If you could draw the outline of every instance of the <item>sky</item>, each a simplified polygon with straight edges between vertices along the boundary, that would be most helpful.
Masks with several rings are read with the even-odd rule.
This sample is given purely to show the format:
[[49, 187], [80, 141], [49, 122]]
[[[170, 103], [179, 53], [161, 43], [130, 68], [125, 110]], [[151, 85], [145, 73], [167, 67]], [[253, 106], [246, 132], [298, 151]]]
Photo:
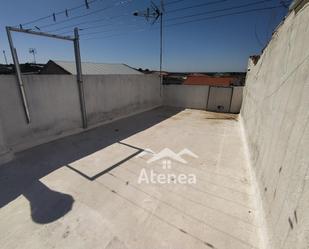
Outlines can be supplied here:
[[[163, 16], [164, 30], [163, 69], [168, 71], [181, 72], [236, 72], [246, 71], [249, 55], [259, 54], [271, 38], [272, 33], [287, 13], [288, 9], [282, 5], [287, 5], [292, 0], [285, 0], [286, 4], [280, 4], [280, 0], [165, 0], [165, 11]], [[35, 25], [42, 31], [65, 35], [72, 35], [74, 26], [80, 28], [80, 44], [82, 61], [113, 63], [124, 63], [137, 68], [146, 68], [154, 70], [159, 69], [160, 41], [160, 27], [159, 22], [152, 24], [151, 20], [135, 16], [131, 13], [145, 10], [151, 5], [151, 1], [135, 0], [89, 0], [89, 10], [84, 5], [85, 0], [13, 0], [7, 1], [1, 0], [0, 27], [0, 64], [5, 62], [2, 51], [5, 50], [8, 61], [12, 62], [9, 46], [4, 26], [13, 26], [27, 23], [42, 17], [48, 17], [23, 26], [23, 28], [35, 29]], [[68, 41], [59, 40], [20, 33], [13, 33], [14, 44], [17, 50], [20, 63], [33, 62], [33, 55], [29, 53], [29, 48], [36, 48], [36, 61], [40, 63], [46, 63], [49, 59], [73, 61], [74, 57], [73, 44]], [[81, 7], [68, 11], [68, 18], [64, 13], [56, 14], [56, 22], [51, 15], [77, 6]], [[152, 1], [160, 7], [159, 0]], [[254, 9], [263, 9], [265, 10], [246, 12]], [[234, 14], [240, 12], [248, 13]], [[267, 7], [277, 7], [271, 9]]]

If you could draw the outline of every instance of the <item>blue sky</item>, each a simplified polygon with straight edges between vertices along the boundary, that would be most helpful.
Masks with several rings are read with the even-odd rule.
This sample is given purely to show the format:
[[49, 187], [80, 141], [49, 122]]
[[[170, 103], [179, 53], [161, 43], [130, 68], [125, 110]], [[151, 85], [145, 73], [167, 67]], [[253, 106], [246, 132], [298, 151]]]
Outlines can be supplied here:
[[[262, 0], [177, 0], [165, 0], [166, 4], [164, 39], [164, 62], [163, 69], [171, 71], [245, 71], [249, 55], [259, 53], [269, 40], [274, 29], [287, 13], [287, 8], [279, 8], [194, 22], [199, 19], [247, 10], [279, 5], [280, 0], [271, 0], [262, 2]], [[132, 13], [136, 10], [144, 10], [150, 5], [150, 1], [134, 0], [106, 0], [96, 0], [88, 9], [82, 7], [69, 13], [69, 18], [62, 14], [56, 16], [57, 23], [51, 17], [24, 27], [26, 28], [41, 27], [41, 31], [52, 31], [56, 33], [69, 32], [64, 35], [70, 35], [75, 24], [86, 23], [78, 26], [85, 29], [80, 31], [81, 37], [81, 55], [83, 61], [118, 63], [124, 63], [139, 68], [159, 69], [159, 24], [152, 25], [142, 18], [133, 16]], [[60, 11], [83, 4], [85, 0], [11, 0], [2, 2], [0, 20], [0, 63], [4, 63], [2, 50], [6, 51], [9, 62], [12, 62], [4, 26], [24, 23]], [[46, 63], [49, 59], [62, 60], [74, 60], [73, 47], [70, 42], [44, 38], [25, 34], [14, 33], [13, 37], [18, 53], [20, 62], [32, 62], [32, 56], [29, 52], [29, 48], [37, 48], [37, 62]], [[257, 4], [227, 11], [216, 12], [205, 14], [204, 13], [243, 5], [257, 3]], [[75, 18], [88, 13], [88, 16]], [[187, 8], [197, 5], [201, 6], [194, 8]], [[212, 4], [206, 5], [211, 2], [217, 2]], [[179, 23], [194, 21], [184, 24]]]

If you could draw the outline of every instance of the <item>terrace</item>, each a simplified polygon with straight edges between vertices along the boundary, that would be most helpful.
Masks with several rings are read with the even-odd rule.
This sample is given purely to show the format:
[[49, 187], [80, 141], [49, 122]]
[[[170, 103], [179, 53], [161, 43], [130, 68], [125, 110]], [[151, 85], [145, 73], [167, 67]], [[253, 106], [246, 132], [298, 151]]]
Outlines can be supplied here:
[[[246, 249], [259, 248], [259, 228], [256, 221], [256, 210], [250, 171], [238, 115], [228, 114], [219, 114], [198, 110], [162, 107], [107, 124], [80, 134], [71, 136], [18, 153], [13, 161], [0, 168], [1, 187], [0, 242], [4, 248], [14, 248], [21, 244], [26, 248], [160, 248], [229, 248]], [[167, 184], [138, 182], [143, 167], [149, 175], [151, 171], [165, 175], [169, 172], [175, 174], [195, 174], [196, 184]], [[157, 153], [164, 148], [169, 148], [177, 153], [186, 148], [196, 154], [198, 158], [187, 155], [181, 156], [188, 164], [172, 161], [172, 168], [163, 168], [161, 160], [151, 163], [146, 163], [153, 155], [144, 153], [148, 148]]]
[[74, 75], [22, 75], [24, 89], [12, 75], [0, 75], [0, 248], [39, 248], [176, 249], [208, 248], [217, 249], [309, 249], [309, 155], [309, 88], [308, 79], [309, 57], [305, 45], [309, 44], [309, 0], [297, 0], [291, 5], [289, 13], [274, 33], [273, 38], [260, 56], [250, 57], [245, 88], [238, 86], [223, 87], [182, 85], [161, 86], [159, 77], [155, 75], [85, 75], [81, 78]]

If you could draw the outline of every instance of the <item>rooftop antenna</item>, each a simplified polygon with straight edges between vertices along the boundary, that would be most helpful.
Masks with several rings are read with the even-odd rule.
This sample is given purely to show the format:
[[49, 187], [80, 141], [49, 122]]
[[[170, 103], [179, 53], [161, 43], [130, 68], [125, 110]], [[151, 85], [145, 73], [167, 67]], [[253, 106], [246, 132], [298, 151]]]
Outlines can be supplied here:
[[6, 56], [6, 52], [7, 51], [3, 50], [3, 53], [6, 65], [8, 65], [7, 57]]
[[33, 61], [36, 65], [36, 59], [35, 55], [37, 54], [37, 50], [34, 48], [29, 48], [29, 53], [33, 55]]
[[151, 25], [155, 24], [160, 18], [160, 93], [162, 96], [162, 92], [161, 90], [163, 83], [162, 65], [163, 63], [163, 16], [165, 12], [164, 0], [160, 0], [160, 7], [158, 7], [152, 0], [150, 4], [151, 6], [144, 11], [136, 11], [132, 14], [135, 16], [144, 17], [148, 23], [152, 18], [152, 20]]

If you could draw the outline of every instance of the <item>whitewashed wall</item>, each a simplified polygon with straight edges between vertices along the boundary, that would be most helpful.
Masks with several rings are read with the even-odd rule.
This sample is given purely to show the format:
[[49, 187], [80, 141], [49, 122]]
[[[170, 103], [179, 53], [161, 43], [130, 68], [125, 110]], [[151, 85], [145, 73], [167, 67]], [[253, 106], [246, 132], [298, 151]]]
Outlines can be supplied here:
[[[7, 148], [16, 151], [22, 150], [49, 141], [65, 136], [82, 131], [82, 122], [77, 84], [75, 76], [67, 75], [28, 75], [23, 76], [26, 92], [28, 97], [31, 120], [30, 124], [26, 123], [24, 112], [15, 77], [13, 74], [6, 76], [0, 76], [0, 117], [3, 134], [5, 134]], [[140, 75], [108, 75], [104, 76], [84, 76], [86, 107], [90, 128], [117, 119], [154, 108], [161, 105], [160, 88], [160, 82], [158, 76]], [[4, 140], [1, 135], [0, 129], [0, 149]]]
[[252, 165], [256, 177], [262, 205], [260, 210], [264, 213], [265, 236], [268, 236], [266, 249], [304, 249], [309, 248], [309, 49], [309, 25], [309, 6], [308, 4], [296, 14], [292, 12], [276, 32], [257, 64], [249, 63], [249, 69], [244, 96], [244, 102], [241, 113], [249, 147]]
[[[241, 108], [243, 87], [214, 87], [194, 85], [165, 85], [163, 90], [164, 96], [163, 101], [164, 105], [184, 108], [188, 108], [204, 110], [212, 111], [217, 112], [219, 111], [229, 113], [239, 113]], [[218, 108], [219, 105], [224, 106], [224, 109], [220, 110]]]

